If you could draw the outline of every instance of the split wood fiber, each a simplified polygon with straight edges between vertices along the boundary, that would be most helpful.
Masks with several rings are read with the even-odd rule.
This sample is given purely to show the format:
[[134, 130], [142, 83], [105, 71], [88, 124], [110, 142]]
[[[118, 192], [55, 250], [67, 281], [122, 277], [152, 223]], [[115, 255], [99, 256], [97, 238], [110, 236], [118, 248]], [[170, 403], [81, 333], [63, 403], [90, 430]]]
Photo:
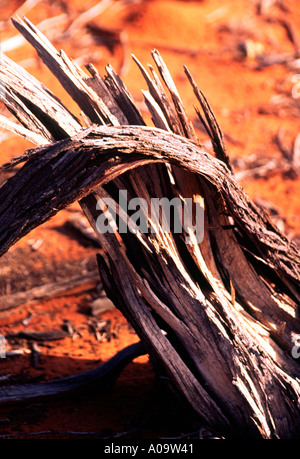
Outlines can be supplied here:
[[[5, 253], [18, 239], [77, 199], [98, 237], [101, 249], [98, 259], [100, 276], [108, 296], [134, 327], [157, 370], [180, 400], [193, 411], [199, 424], [226, 438], [300, 438], [300, 369], [298, 360], [292, 357], [295, 336], [300, 334], [298, 311], [300, 291], [300, 251], [247, 196], [235, 178], [220, 128], [207, 100], [186, 68], [185, 72], [199, 104], [197, 112], [211, 139], [213, 151], [208, 151], [200, 144], [170, 74], [157, 50], [152, 53], [156, 69], [151, 64], [147, 70], [135, 59], [148, 86], [144, 96], [155, 127], [148, 127], [123, 82], [110, 65], [103, 78], [91, 64], [87, 74], [62, 52], [58, 52], [51, 44], [29, 21], [16, 18], [13, 23], [22, 35], [34, 46], [40, 57], [80, 107], [83, 120], [77, 119], [51, 92], [19, 66], [6, 57], [1, 59], [1, 78], [7, 90], [0, 97], [21, 124], [1, 120], [2, 124], [39, 145], [2, 167], [2, 171], [21, 163], [23, 166], [0, 187], [0, 254]], [[205, 207], [204, 237], [200, 244], [191, 234], [165, 233], [159, 225], [155, 233], [100, 233], [97, 228], [97, 199], [107, 197], [117, 200], [118, 192], [125, 189], [129, 198], [138, 197], [149, 203], [153, 197], [203, 198]], [[186, 244], [186, 236], [190, 236], [190, 243]]]

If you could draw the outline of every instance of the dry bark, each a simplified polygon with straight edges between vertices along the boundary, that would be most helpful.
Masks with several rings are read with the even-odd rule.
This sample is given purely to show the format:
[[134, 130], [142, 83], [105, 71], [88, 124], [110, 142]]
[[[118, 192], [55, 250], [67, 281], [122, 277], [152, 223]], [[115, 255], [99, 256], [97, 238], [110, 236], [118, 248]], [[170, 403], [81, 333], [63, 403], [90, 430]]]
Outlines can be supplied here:
[[[6, 78], [7, 91], [3, 98], [4, 103], [15, 114], [26, 129], [43, 137], [46, 143], [3, 165], [2, 170], [24, 163], [23, 167], [0, 187], [0, 254], [35, 227], [72, 202], [78, 200], [97, 235], [103, 251], [98, 257], [99, 270], [107, 295], [132, 324], [150, 355], [158, 372], [186, 405], [192, 408], [199, 422], [218, 434], [226, 437], [281, 438], [300, 438], [300, 367], [291, 352], [300, 329], [298, 316], [300, 273], [300, 255], [298, 249], [247, 196], [235, 179], [220, 128], [207, 101], [186, 68], [186, 73], [202, 109], [198, 114], [211, 138], [215, 156], [200, 145], [170, 74], [157, 51], [152, 54], [160, 76], [149, 66], [151, 74], [138, 62], [148, 87], [145, 99], [156, 127], [147, 127], [124, 84], [110, 66], [104, 79], [90, 64], [91, 77], [74, 65], [64, 53], [58, 53], [30, 22], [16, 19], [14, 25], [36, 49], [45, 63], [79, 105], [89, 128], [84, 128], [48, 90], [6, 57], [2, 62], [4, 75], [15, 74], [14, 78]], [[125, 189], [129, 198], [138, 197], [149, 203], [152, 197], [203, 197], [205, 206], [204, 239], [200, 244], [187, 229], [181, 236], [173, 231], [166, 234], [160, 224], [156, 232], [100, 233], [96, 222], [101, 212], [96, 208], [98, 198], [109, 197], [117, 200], [119, 190]], [[129, 219], [120, 207], [118, 219]], [[186, 243], [185, 236], [190, 236], [190, 244]], [[24, 86], [21, 90], [19, 76]]]

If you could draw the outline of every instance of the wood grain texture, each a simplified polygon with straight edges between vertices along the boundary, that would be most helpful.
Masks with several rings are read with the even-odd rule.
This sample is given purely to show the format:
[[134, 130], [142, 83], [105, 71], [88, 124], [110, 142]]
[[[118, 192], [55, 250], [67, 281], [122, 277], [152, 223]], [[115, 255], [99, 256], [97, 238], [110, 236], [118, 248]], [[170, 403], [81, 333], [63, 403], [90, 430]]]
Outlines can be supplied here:
[[[42, 99], [44, 93], [36, 81], [26, 74], [25, 89], [34, 94], [32, 106], [19, 103], [17, 75], [4, 102], [13, 110], [26, 129], [42, 136], [47, 142], [2, 166], [3, 171], [24, 162], [21, 169], [0, 187], [0, 254], [4, 253], [18, 240], [34, 228], [77, 199], [97, 236], [102, 250], [98, 257], [99, 270], [107, 295], [130, 322], [140, 337], [157, 371], [177, 397], [193, 410], [200, 424], [227, 438], [300, 438], [300, 369], [298, 361], [292, 357], [293, 337], [300, 333], [299, 315], [300, 251], [248, 197], [234, 176], [221, 130], [206, 99], [187, 70], [186, 74], [200, 105], [197, 111], [211, 138], [214, 151], [207, 151], [198, 141], [171, 76], [158, 52], [152, 54], [158, 73], [149, 65], [150, 73], [135, 59], [148, 86], [145, 99], [156, 127], [147, 127], [124, 83], [109, 65], [105, 77], [101, 77], [93, 67], [89, 66], [90, 75], [79, 69], [64, 55], [57, 52], [29, 21], [15, 19], [14, 24], [36, 49], [44, 62], [79, 104], [89, 126], [85, 129], [59, 102], [62, 118], [50, 109], [47, 117], [38, 116], [37, 108], [40, 91]], [[100, 233], [96, 222], [101, 212], [97, 207], [98, 198], [109, 197], [116, 202], [119, 190], [126, 190], [129, 198], [140, 197], [150, 204], [152, 197], [187, 198], [201, 197], [204, 201], [204, 240], [200, 243], [193, 237], [187, 245], [188, 228], [181, 236], [173, 231], [166, 233], [159, 224], [156, 232]], [[128, 215], [118, 208], [118, 218], [127, 219]], [[14, 65], [8, 60], [4, 62], [8, 73]]]

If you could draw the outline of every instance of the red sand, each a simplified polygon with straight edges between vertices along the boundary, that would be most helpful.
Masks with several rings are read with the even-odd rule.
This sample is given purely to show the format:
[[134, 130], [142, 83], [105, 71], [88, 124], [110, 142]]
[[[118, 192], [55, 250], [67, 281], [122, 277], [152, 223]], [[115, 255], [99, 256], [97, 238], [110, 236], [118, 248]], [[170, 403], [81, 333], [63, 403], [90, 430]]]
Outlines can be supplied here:
[[[261, 108], [270, 107], [270, 100], [283, 87], [289, 96], [293, 86], [292, 79], [293, 72], [282, 65], [267, 67], [259, 71], [255, 69], [256, 60], [241, 55], [237, 43], [247, 40], [262, 44], [266, 52], [280, 53], [293, 52], [293, 47], [282, 25], [266, 21], [265, 16], [257, 16], [254, 3], [246, 0], [205, 0], [201, 1], [145, 1], [129, 7], [108, 11], [94, 19], [94, 24], [125, 31], [129, 47], [125, 51], [127, 66], [123, 79], [143, 111], [141, 88], [147, 88], [129, 54], [134, 53], [143, 64], [152, 63], [151, 50], [157, 48], [161, 53], [172, 74], [191, 119], [195, 121], [196, 117], [193, 107], [196, 101], [183, 73], [183, 64], [187, 66], [211, 104], [221, 127], [235, 142], [226, 141], [230, 157], [247, 157], [252, 154], [266, 156], [280, 154], [272, 139], [283, 128], [289, 147], [299, 131], [299, 120], [291, 110], [263, 114]], [[184, 421], [175, 418], [155, 382], [154, 371], [146, 356], [137, 359], [124, 370], [113, 389], [108, 392], [66, 398], [52, 402], [42, 402], [0, 410], [0, 434], [57, 430], [95, 432], [121, 432], [146, 422], [137, 436], [148, 438], [177, 435], [185, 431]], [[118, 311], [104, 313], [101, 318], [111, 320], [111, 326], [118, 334], [109, 342], [98, 342], [89, 329], [89, 306], [97, 292], [93, 291], [20, 306], [12, 311], [0, 313], [0, 333], [5, 334], [28, 329], [39, 331], [60, 328], [66, 318], [80, 332], [80, 336], [39, 344], [41, 355], [37, 368], [33, 368], [29, 344], [27, 340], [9, 343], [10, 347], [26, 349], [27, 354], [0, 360], [0, 376], [11, 375], [8, 382], [41, 381], [72, 374], [94, 367], [105, 361], [127, 345], [139, 339]], [[18, 280], [24, 289], [45, 282], [53, 281], [53, 265], [62, 269], [66, 263], [66, 278], [72, 265], [81, 273], [87, 258], [93, 262], [97, 249], [90, 244], [84, 244], [66, 224], [72, 212], [65, 210], [32, 232], [9, 251], [0, 262], [1, 295], [6, 292], [10, 283], [12, 291], [18, 290]], [[297, 235], [300, 231], [299, 179], [285, 179], [279, 172], [267, 179], [251, 180], [242, 184], [251, 197], [263, 199], [275, 205], [286, 220], [288, 234]], [[86, 58], [95, 65], [102, 74], [108, 61], [119, 71], [125, 50], [116, 45], [112, 53], [103, 45], [82, 40], [82, 35], [76, 35], [66, 42], [54, 41], [55, 48], [62, 48], [73, 58]], [[25, 45], [7, 54], [37, 77], [78, 114], [77, 108], [47, 69], [41, 64], [30, 45]], [[68, 13], [76, 16], [97, 3], [95, 0], [78, 1], [65, 0], [64, 2], [41, 2], [25, 15], [35, 24], [62, 13], [62, 4], [70, 8]], [[13, 136], [2, 142], [1, 163], [31, 147], [30, 143]], [[268, 16], [291, 20], [296, 30], [300, 28], [300, 11], [296, 0], [285, 1], [289, 9], [286, 14], [276, 7], [269, 8]], [[1, 21], [7, 21], [22, 1], [4, 0], [1, 7]], [[7, 22], [1, 34], [2, 42], [16, 34], [14, 28]], [[29, 247], [38, 239], [44, 241], [36, 252]], [[32, 317], [26, 328], [22, 321], [31, 313]], [[15, 275], [16, 266], [21, 267], [19, 275]], [[70, 210], [80, 210], [75, 203]]]

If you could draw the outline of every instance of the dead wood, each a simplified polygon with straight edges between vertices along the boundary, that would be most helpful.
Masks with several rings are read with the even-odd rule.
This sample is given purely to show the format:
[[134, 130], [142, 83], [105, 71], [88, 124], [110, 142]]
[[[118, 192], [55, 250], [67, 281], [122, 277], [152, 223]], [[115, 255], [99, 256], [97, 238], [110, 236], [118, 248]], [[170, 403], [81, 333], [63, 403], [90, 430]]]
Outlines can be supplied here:
[[30, 303], [38, 300], [57, 297], [66, 295], [71, 292], [86, 291], [95, 287], [99, 281], [99, 277], [98, 272], [94, 271], [87, 274], [73, 277], [72, 278], [35, 287], [27, 291], [14, 293], [0, 298], [0, 311], [7, 310], [25, 304], [30, 304]]
[[288, 145], [284, 139], [284, 131], [280, 129], [274, 138], [274, 142], [281, 154], [281, 156], [273, 156], [269, 155], [265, 157], [261, 155], [258, 156], [254, 154], [249, 157], [243, 158], [236, 158], [233, 162], [236, 169], [235, 177], [240, 181], [244, 181], [249, 179], [262, 178], [266, 178], [273, 175], [280, 174], [285, 178], [294, 179], [299, 178], [300, 168], [299, 155], [300, 135], [297, 134], [292, 146]]
[[15, 333], [11, 333], [7, 335], [6, 336], [7, 339], [15, 339], [22, 338], [35, 341], [45, 341], [60, 340], [65, 338], [71, 335], [65, 330], [51, 330], [43, 332], [27, 330], [26, 330]]
[[91, 20], [93, 20], [99, 15], [113, 4], [112, 0], [101, 0], [101, 1], [91, 8], [85, 11], [74, 20], [65, 33], [65, 38], [71, 38], [75, 31], [83, 27], [88, 24]]
[[266, 21], [273, 23], [277, 23], [281, 25], [285, 30], [288, 38], [293, 45], [294, 47], [295, 54], [295, 58], [299, 58], [300, 48], [300, 42], [296, 30], [294, 26], [289, 20], [285, 19], [281, 19], [273, 17], [266, 17]]
[[50, 381], [37, 384], [31, 383], [20, 385], [10, 385], [1, 387], [0, 396], [0, 403], [10, 404], [20, 402], [27, 402], [31, 400], [37, 400], [51, 396], [60, 396], [84, 389], [91, 389], [91, 387], [104, 390], [110, 388], [117, 378], [122, 369], [135, 358], [146, 353], [141, 343], [136, 343], [123, 349], [110, 359], [98, 367], [80, 373], [75, 375], [60, 378]]
[[[58, 37], [62, 36], [62, 31], [63, 31], [68, 20], [68, 15], [64, 13], [47, 19], [40, 22], [38, 25], [39, 30], [46, 34], [49, 40], [57, 40]], [[18, 34], [6, 40], [1, 42], [1, 49], [3, 53], [7, 53], [18, 48], [26, 43], [26, 39], [22, 36]], [[26, 5], [27, 2], [25, 2], [20, 9], [16, 11], [15, 15], [21, 17], [24, 15], [22, 7]], [[41, 0], [35, 0], [36, 4]], [[30, 1], [27, 5], [29, 6]], [[34, 3], [34, 1], [31, 2]]]
[[[221, 130], [207, 101], [186, 69], [186, 73], [200, 104], [198, 113], [210, 136], [216, 157], [200, 145], [173, 81], [158, 51], [152, 53], [158, 73], [149, 65], [150, 73], [138, 62], [148, 87], [145, 98], [155, 126], [147, 127], [131, 96], [120, 78], [109, 65], [104, 79], [89, 65], [90, 77], [63, 53], [59, 53], [29, 21], [16, 19], [13, 23], [38, 51], [39, 55], [80, 107], [88, 128], [67, 111], [63, 104], [33, 78], [6, 58], [2, 61], [6, 77], [7, 93], [4, 102], [26, 129], [44, 137], [45, 143], [2, 166], [2, 171], [23, 163], [21, 168], [0, 187], [0, 254], [4, 253], [19, 239], [73, 201], [78, 200], [97, 236], [103, 252], [98, 255], [99, 272], [107, 295], [134, 327], [160, 375], [168, 382], [173, 392], [193, 410], [201, 424], [224, 437], [283, 438], [300, 438], [300, 367], [293, 353], [300, 331], [298, 315], [300, 276], [300, 254], [298, 249], [247, 196], [232, 173]], [[192, 222], [179, 235], [174, 231], [164, 232], [161, 221], [156, 221], [156, 232], [149, 231], [153, 223], [144, 210], [149, 230], [111, 233], [99, 231], [97, 220], [103, 211], [96, 206], [100, 198], [109, 197], [115, 201], [117, 210], [116, 224], [129, 221], [129, 214], [116, 204], [119, 190], [127, 190], [128, 199], [139, 197], [149, 204], [152, 198], [200, 198], [204, 204], [204, 238], [200, 243], [192, 231]]]

